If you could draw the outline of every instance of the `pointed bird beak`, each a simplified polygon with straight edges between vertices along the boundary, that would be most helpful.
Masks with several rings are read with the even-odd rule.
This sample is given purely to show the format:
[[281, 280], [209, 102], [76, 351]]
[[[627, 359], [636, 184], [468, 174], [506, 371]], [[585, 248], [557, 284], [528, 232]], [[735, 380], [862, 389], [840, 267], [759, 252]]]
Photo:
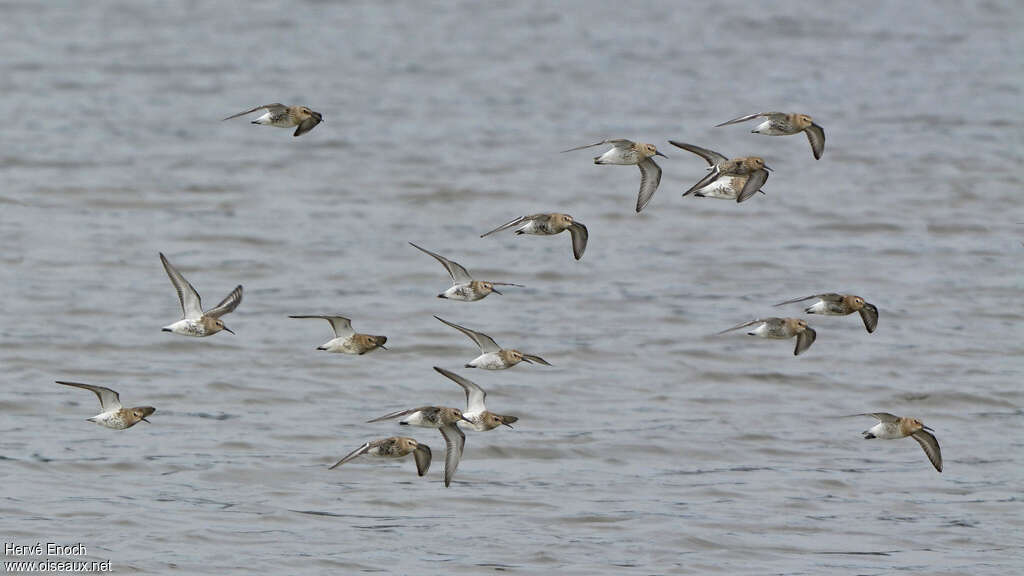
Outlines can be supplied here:
[[769, 171], [774, 171], [774, 170], [766, 165], [765, 164], [764, 168]]
[[152, 423], [149, 421], [144, 417], [143, 418], [142, 416], [141, 421], [148, 423]]
[[529, 359], [524, 356], [522, 359], [522, 361], [533, 364], [533, 362]]
[[932, 432], [934, 432], [934, 430], [927, 426], [922, 426], [922, 429], [925, 430]]
[[378, 347], [384, 350], [389, 350], [389, 348], [388, 348], [382, 344]]
[[513, 428], [513, 426], [511, 426], [511, 424], [504, 422], [502, 422], [502, 424], [510, 428]]
[[464, 421], [469, 422], [467, 423], [473, 424], [473, 422], [462, 415], [460, 415], [459, 418]]
[[500, 291], [495, 288], [492, 288], [492, 292], [493, 292], [499, 295], [503, 295]]
[[659, 151], [657, 151], [656, 150], [655, 155], [660, 156], [665, 158], [669, 158], [668, 157]]
[[225, 326], [224, 325], [223, 330], [224, 330], [234, 335], [236, 334], [232, 331], [232, 330]]

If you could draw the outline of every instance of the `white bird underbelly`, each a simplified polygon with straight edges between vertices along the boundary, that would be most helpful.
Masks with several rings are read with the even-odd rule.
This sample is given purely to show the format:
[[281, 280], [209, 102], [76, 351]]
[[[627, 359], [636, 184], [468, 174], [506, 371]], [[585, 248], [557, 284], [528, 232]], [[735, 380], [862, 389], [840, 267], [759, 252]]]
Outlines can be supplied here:
[[516, 230], [516, 233], [521, 234], [544, 235], [549, 235], [549, 232], [536, 221], [534, 220], [530, 220], [524, 225]]
[[736, 199], [746, 182], [747, 177], [729, 176], [718, 178], [713, 182], [695, 191], [694, 196], [713, 198], [732, 200]]
[[616, 147], [595, 158], [595, 164], [634, 165], [638, 163], [637, 155], [634, 151]]
[[467, 363], [467, 366], [484, 369], [493, 370], [499, 370], [508, 368], [509, 366], [505, 364], [500, 355], [495, 352], [490, 352], [492, 353], [483, 354]]
[[898, 433], [898, 427], [894, 426], [890, 426], [882, 422], [878, 423], [867, 431], [876, 438], [883, 439], [898, 439], [904, 437]]
[[86, 420], [94, 422], [108, 428], [115, 429], [124, 429], [128, 427], [119, 409], [112, 411], [104, 412]]
[[480, 420], [482, 414], [477, 414], [474, 416], [467, 416], [464, 412], [463, 415], [469, 422], [461, 420], [457, 421], [455, 425], [465, 428], [469, 428], [480, 433], [488, 430], [487, 429]]
[[466, 301], [475, 301], [484, 297], [475, 292], [468, 284], [458, 284], [452, 286], [439, 296], [451, 300]]
[[164, 331], [169, 331], [173, 333], [181, 335], [201, 337], [208, 335], [205, 328], [199, 321], [187, 319], [183, 319], [163, 328]]
[[278, 115], [277, 117], [273, 116], [269, 111], [253, 121], [253, 123], [278, 127], [287, 128], [293, 127], [294, 125], [287, 114]]
[[763, 322], [757, 327], [748, 332], [749, 334], [764, 338], [779, 339], [786, 339], [792, 337], [791, 335], [788, 336], [777, 331], [772, 330], [767, 322]]
[[819, 301], [809, 306], [805, 310], [806, 313], [828, 315], [845, 315], [845, 312], [838, 310], [834, 307], [829, 305], [829, 303], [822, 300]]
[[434, 421], [433, 422], [424, 417], [423, 411], [418, 411], [409, 415], [401, 420], [400, 423], [403, 424], [422, 427], [433, 428], [438, 428], [438, 422]]
[[353, 340], [352, 336], [342, 338], [335, 338], [321, 345], [318, 349], [333, 353], [341, 353], [353, 355], [359, 355], [361, 352]]
[[779, 129], [771, 120], [766, 120], [757, 126], [752, 132], [767, 135], [789, 135], [795, 133]]

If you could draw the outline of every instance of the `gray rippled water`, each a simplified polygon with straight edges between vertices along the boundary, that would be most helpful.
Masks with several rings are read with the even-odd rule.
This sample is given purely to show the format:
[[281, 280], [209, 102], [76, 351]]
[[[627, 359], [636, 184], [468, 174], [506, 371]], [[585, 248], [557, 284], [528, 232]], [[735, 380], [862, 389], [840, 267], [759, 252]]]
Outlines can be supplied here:
[[[295, 574], [370, 571], [412, 574], [1016, 574], [1024, 570], [1022, 328], [1024, 210], [1020, 209], [1024, 9], [1019, 2], [909, 2], [513, 2], [3, 2], [0, 74], [8, 109], [0, 162], [0, 278], [5, 302], [0, 330], [0, 533], [5, 543], [80, 543], [119, 573]], [[451, 489], [441, 484], [443, 443], [431, 429], [411, 431], [435, 448], [434, 468], [418, 479], [411, 462], [357, 461], [330, 472], [326, 467], [366, 440], [406, 432], [391, 423], [363, 424], [369, 417], [420, 404], [460, 405], [463, 392], [430, 367], [457, 369], [486, 388], [491, 409], [521, 417], [515, 428], [471, 435]], [[877, 333], [868, 335], [855, 317], [810, 317], [819, 340], [797, 359], [790, 343], [710, 334], [749, 318], [780, 313], [771, 303], [823, 290], [860, 293], [882, 310]], [[702, 160], [665, 142], [669, 137], [734, 155], [761, 154], [775, 170], [762, 195], [742, 204], [679, 195], [705, 172]], [[211, 304], [242, 282], [246, 299], [226, 320], [237, 333], [192, 340], [159, 332], [180, 310], [156, 254], [166, 252]], [[635, 215], [636, 168], [593, 166], [590, 151], [559, 155], [558, 150], [616, 136], [657, 143], [667, 155], [661, 187], [644, 213]], [[572, 260], [569, 239], [478, 235], [522, 213], [566, 211], [590, 227], [590, 246], [581, 262]], [[863, 442], [870, 419], [835, 416], [879, 410], [918, 416], [937, 431], [946, 470], [938, 475], [914, 441]], [[752, 125], [711, 127], [740, 114], [773, 109], [810, 112], [829, 137], [823, 159], [814, 161], [804, 137], [751, 136]], [[130, 403], [155, 405], [152, 423], [116, 433], [84, 421], [98, 408], [89, 393], [56, 386], [55, 378], [111, 385]], [[553, 362], [485, 373], [458, 368], [476, 352], [469, 340], [431, 318], [435, 313]], [[315, 351], [330, 336], [326, 322], [288, 320], [287, 314], [335, 312], [351, 315], [358, 330], [388, 335], [391, 350], [354, 358]], [[527, 285], [470, 305], [436, 299], [447, 283], [443, 269], [407, 241], [452, 257], [481, 277]], [[309, 105], [327, 120], [306, 136], [219, 118], [273, 100]]]

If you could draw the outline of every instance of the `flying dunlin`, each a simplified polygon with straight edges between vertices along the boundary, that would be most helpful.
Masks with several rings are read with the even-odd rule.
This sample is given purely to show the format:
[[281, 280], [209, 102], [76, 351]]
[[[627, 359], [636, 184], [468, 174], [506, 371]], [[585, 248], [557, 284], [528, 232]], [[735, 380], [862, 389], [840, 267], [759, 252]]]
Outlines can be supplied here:
[[779, 339], [787, 339], [795, 336], [797, 340], [793, 355], [798, 355], [810, 347], [816, 339], [816, 333], [804, 320], [795, 318], [763, 318], [744, 323], [722, 331], [717, 334], [722, 334], [739, 329], [757, 325], [747, 334], [764, 338]]
[[170, 263], [164, 255], [160, 252], [160, 258], [167, 273], [178, 294], [183, 314], [183, 319], [162, 328], [162, 331], [183, 335], [201, 337], [209, 336], [223, 330], [235, 334], [225, 326], [220, 317], [234, 310], [241, 303], [243, 287], [239, 285], [223, 300], [213, 308], [203, 313], [200, 296], [192, 286]]
[[145, 418], [155, 412], [155, 407], [144, 406], [129, 408], [122, 407], [117, 392], [108, 388], [94, 385], [62, 381], [55, 381], [59, 384], [76, 387], [92, 391], [98, 397], [101, 404], [101, 413], [87, 420], [108, 428], [120, 430], [129, 428], [141, 421], [150, 422]]
[[641, 173], [641, 182], [636, 207], [637, 214], [648, 204], [659, 185], [662, 173], [661, 169], [652, 159], [654, 155], [665, 157], [653, 144], [639, 143], [624, 139], [612, 139], [564, 150], [563, 153], [608, 144], [614, 146], [602, 155], [594, 158], [594, 164], [637, 165]]
[[425, 406], [417, 408], [395, 412], [368, 421], [368, 424], [401, 417], [399, 424], [438, 429], [443, 437], [446, 444], [444, 479], [445, 486], [449, 487], [452, 479], [459, 464], [465, 445], [465, 435], [458, 427], [456, 423], [462, 420], [466, 420], [459, 409], [433, 406]]
[[336, 336], [316, 349], [336, 353], [341, 353], [353, 355], [361, 355], [378, 348], [387, 349], [384, 345], [387, 340], [387, 336], [382, 336], [356, 333], [351, 326], [351, 319], [338, 315], [292, 315], [288, 317], [301, 319], [310, 318], [324, 319], [329, 322]]
[[438, 295], [439, 298], [463, 301], [475, 301], [483, 299], [492, 292], [502, 295], [494, 286], [503, 285], [523, 287], [519, 284], [474, 280], [465, 268], [459, 264], [421, 247], [413, 243], [408, 243], [414, 247], [438, 260], [446, 269], [451, 277], [453, 285], [444, 292]]
[[871, 416], [879, 420], [879, 423], [862, 433], [865, 439], [897, 439], [910, 436], [918, 442], [937, 471], [942, 473], [942, 458], [939, 445], [935, 437], [929, 431], [934, 431], [917, 419], [906, 417], [898, 417], [888, 413], [865, 413], [856, 416]]
[[246, 111], [224, 118], [224, 120], [228, 120], [249, 114], [258, 110], [266, 109], [266, 113], [252, 122], [253, 124], [266, 125], [284, 128], [289, 128], [297, 126], [293, 136], [298, 137], [310, 131], [323, 120], [322, 115], [304, 106], [285, 106], [279, 103], [275, 103], [256, 107]]
[[390, 458], [401, 458], [412, 453], [416, 463], [418, 475], [422, 476], [426, 474], [430, 466], [432, 454], [428, 445], [418, 443], [415, 439], [407, 437], [391, 437], [368, 442], [350, 453], [328, 469], [333, 469], [362, 455]]
[[468, 368], [479, 368], [493, 370], [499, 370], [509, 368], [523, 361], [551, 366], [547, 361], [538, 356], [523, 353], [514, 349], [504, 349], [497, 345], [493, 339], [485, 334], [471, 330], [456, 324], [447, 321], [435, 315], [434, 317], [445, 324], [458, 330], [466, 335], [474, 341], [480, 349], [481, 354], [464, 366]]
[[836, 315], [848, 315], [854, 312], [859, 312], [865, 327], [869, 333], [873, 333], [876, 329], [879, 315], [877, 307], [858, 296], [850, 294], [824, 293], [805, 297], [788, 300], [775, 305], [780, 306], [805, 301], [811, 299], [819, 299], [817, 302], [805, 308], [805, 312], [809, 314]]
[[[767, 178], [767, 170], [756, 170], [752, 173], [744, 175], [722, 175], [714, 179], [708, 184], [701, 186], [695, 185], [685, 192], [683, 196], [693, 193], [698, 197], [706, 197], [726, 199], [735, 199], [738, 203], [744, 201], [756, 193]], [[707, 161], [711, 170], [729, 170], [729, 159], [725, 156], [711, 150], [688, 144], [669, 140], [670, 144], [698, 155]], [[706, 177], [697, 184], [704, 182]]]
[[571, 215], [559, 213], [542, 213], [526, 216], [522, 216], [506, 223], [491, 231], [481, 235], [481, 238], [517, 226], [521, 226], [514, 231], [516, 235], [526, 234], [537, 235], [555, 235], [569, 229], [571, 237], [574, 256], [576, 260], [581, 259], [586, 248], [588, 237], [587, 228], [581, 223], [574, 220]]
[[488, 431], [502, 425], [512, 428], [511, 424], [518, 420], [516, 416], [499, 415], [487, 410], [485, 405], [486, 393], [483, 389], [470, 380], [445, 369], [435, 366], [434, 370], [459, 384], [465, 391], [467, 406], [462, 413], [462, 420], [469, 422], [475, 431]]
[[805, 132], [809, 141], [815, 159], [820, 159], [823, 153], [825, 142], [825, 135], [822, 127], [814, 123], [810, 116], [803, 114], [775, 112], [763, 112], [744, 116], [716, 125], [718, 127], [743, 122], [760, 117], [767, 118], [751, 132], [766, 135], [792, 135], [801, 132]]

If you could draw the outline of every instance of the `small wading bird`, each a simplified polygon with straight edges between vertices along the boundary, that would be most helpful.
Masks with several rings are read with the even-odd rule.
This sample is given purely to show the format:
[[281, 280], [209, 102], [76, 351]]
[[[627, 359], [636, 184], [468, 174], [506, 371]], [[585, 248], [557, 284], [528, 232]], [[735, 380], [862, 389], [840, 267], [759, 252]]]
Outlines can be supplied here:
[[466, 269], [458, 263], [423, 248], [409, 241], [410, 245], [433, 257], [443, 265], [451, 276], [453, 285], [444, 292], [438, 295], [438, 298], [462, 301], [476, 301], [484, 298], [491, 293], [503, 294], [493, 286], [511, 286], [524, 287], [518, 284], [474, 280]]
[[357, 333], [352, 329], [350, 319], [339, 315], [290, 315], [289, 318], [302, 319], [314, 318], [328, 320], [336, 336], [316, 349], [336, 353], [342, 353], [352, 355], [361, 355], [379, 348], [387, 350], [384, 345], [387, 340], [386, 336], [373, 335]]
[[401, 417], [399, 424], [438, 429], [446, 444], [444, 479], [444, 485], [448, 488], [461, 459], [465, 443], [465, 434], [457, 427], [457, 422], [466, 420], [459, 409], [453, 408], [430, 406], [422, 407], [394, 412], [368, 421], [368, 424]]
[[794, 318], [765, 318], [747, 322], [719, 332], [721, 334], [747, 327], [757, 326], [747, 333], [749, 335], [773, 339], [785, 339], [796, 337], [796, 344], [793, 355], [799, 355], [813, 344], [816, 338], [816, 332], [806, 324], [805, 320]]
[[304, 106], [285, 106], [279, 103], [275, 103], [256, 107], [246, 111], [224, 118], [225, 121], [249, 114], [259, 110], [267, 110], [264, 114], [252, 122], [252, 124], [265, 125], [283, 128], [297, 127], [293, 136], [298, 137], [310, 131], [323, 120], [322, 115]]
[[518, 420], [516, 416], [501, 415], [488, 411], [485, 405], [486, 391], [470, 380], [447, 370], [435, 366], [434, 370], [452, 380], [462, 387], [465, 391], [467, 406], [462, 412], [462, 420], [469, 422], [475, 431], [488, 431], [502, 425], [512, 428], [511, 424]]
[[942, 473], [942, 458], [939, 445], [935, 437], [928, 431], [935, 432], [931, 428], [927, 427], [918, 419], [906, 417], [898, 417], [888, 413], [866, 413], [853, 416], [872, 416], [880, 422], [862, 433], [865, 439], [897, 439], [909, 436], [918, 442], [937, 471]]
[[765, 112], [752, 114], [736, 118], [717, 125], [719, 127], [743, 122], [757, 118], [766, 118], [766, 120], [757, 126], [751, 133], [777, 136], [782, 135], [792, 135], [802, 132], [806, 133], [809, 142], [815, 159], [820, 159], [823, 153], [825, 142], [825, 135], [822, 127], [814, 123], [810, 116], [803, 114], [775, 112]]
[[96, 394], [101, 404], [101, 413], [88, 419], [87, 420], [108, 428], [120, 430], [129, 428], [141, 421], [149, 423], [146, 417], [154, 413], [156, 408], [148, 406], [142, 406], [130, 408], [123, 408], [119, 400], [119, 393], [109, 388], [87, 384], [63, 381], [55, 381], [59, 384], [80, 388], [91, 391]]
[[428, 445], [418, 443], [415, 439], [406, 437], [391, 437], [368, 442], [351, 452], [328, 469], [332, 469], [363, 455], [386, 458], [401, 458], [413, 453], [419, 477], [425, 475], [429, 469], [432, 456]]
[[553, 213], [541, 213], [516, 218], [482, 235], [481, 238], [517, 226], [521, 226], [514, 231], [516, 235], [528, 234], [533, 235], [556, 235], [566, 230], [570, 232], [574, 257], [577, 261], [581, 259], [586, 248], [588, 237], [588, 230], [583, 224], [575, 220], [569, 214]]
[[873, 333], [876, 329], [879, 315], [877, 307], [858, 296], [850, 294], [825, 293], [788, 300], [774, 306], [781, 306], [817, 298], [817, 302], [805, 308], [805, 313], [827, 315], [848, 315], [858, 311], [868, 333]]
[[233, 334], [235, 333], [226, 327], [220, 317], [235, 310], [242, 300], [242, 286], [238, 285], [228, 296], [213, 308], [204, 313], [201, 304], [201, 299], [197, 292], [192, 286], [170, 263], [161, 252], [160, 257], [166, 272], [177, 292], [183, 315], [183, 319], [162, 328], [162, 331], [170, 332], [181, 335], [200, 337], [209, 336], [223, 330]]
[[514, 349], [504, 349], [497, 345], [493, 339], [485, 334], [471, 330], [456, 324], [447, 321], [435, 315], [434, 317], [443, 323], [462, 332], [476, 343], [482, 353], [477, 357], [464, 365], [468, 368], [479, 368], [493, 370], [499, 370], [509, 368], [523, 361], [530, 363], [538, 363], [548, 366], [552, 365], [540, 357], [523, 353]]
[[769, 176], [766, 169], [754, 170], [748, 174], [728, 174], [724, 172], [735, 170], [727, 157], [711, 150], [689, 144], [673, 141], [668, 141], [673, 145], [698, 155], [705, 159], [709, 165], [709, 170], [718, 172], [718, 176], [708, 179], [712, 174], [704, 177], [695, 185], [685, 192], [683, 197], [692, 193], [698, 197], [705, 197], [727, 199], [735, 199], [737, 203], [743, 202], [759, 191], [764, 193], [760, 188]]
[[662, 173], [661, 168], [653, 161], [653, 156], [668, 157], [657, 150], [656, 146], [652, 144], [634, 142], [626, 139], [611, 139], [562, 151], [564, 153], [607, 144], [612, 144], [612, 148], [601, 155], [594, 158], [594, 164], [603, 165], [609, 164], [618, 165], [637, 165], [641, 174], [641, 182], [636, 205], [636, 212], [639, 213], [648, 204], [659, 185]]
[[[705, 156], [701, 152], [710, 153], [706, 158], [711, 166], [707, 174], [682, 195], [684, 196], [705, 188], [712, 189], [713, 185], [724, 186], [726, 183], [718, 184], [721, 179], [728, 177], [742, 177], [746, 179], [736, 198], [737, 202], [742, 202], [756, 193], [764, 184], [768, 177], [768, 172], [772, 169], [767, 166], [762, 158], [754, 156], [736, 158], [729, 160], [708, 150], [681, 143], [672, 143], [699, 155]], [[712, 164], [712, 159], [716, 160]]]

